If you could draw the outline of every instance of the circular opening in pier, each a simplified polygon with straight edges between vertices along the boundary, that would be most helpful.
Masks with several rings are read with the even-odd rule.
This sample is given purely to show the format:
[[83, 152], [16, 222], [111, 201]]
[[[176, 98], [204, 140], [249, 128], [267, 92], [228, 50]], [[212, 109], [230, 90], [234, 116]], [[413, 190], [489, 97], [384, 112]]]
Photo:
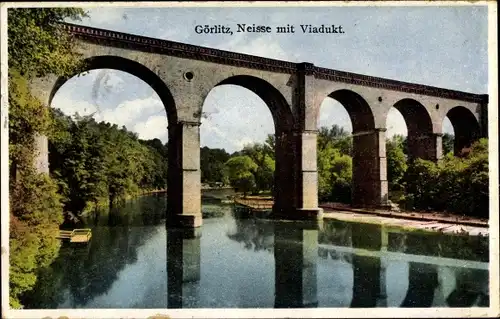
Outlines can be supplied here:
[[193, 72], [189, 71], [185, 73], [184, 72], [184, 77], [187, 81], [191, 81], [194, 77], [194, 76]]

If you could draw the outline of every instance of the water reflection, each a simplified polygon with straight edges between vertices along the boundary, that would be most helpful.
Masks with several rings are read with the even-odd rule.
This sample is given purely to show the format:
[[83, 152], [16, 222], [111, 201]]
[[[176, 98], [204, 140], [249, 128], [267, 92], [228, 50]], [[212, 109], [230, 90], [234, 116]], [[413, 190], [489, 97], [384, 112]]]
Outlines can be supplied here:
[[200, 268], [201, 264], [200, 255], [200, 245], [201, 229], [195, 229], [185, 230], [181, 229], [167, 229], [167, 270], [168, 308], [198, 308], [199, 294]]
[[[318, 298], [318, 281], [324, 287], [323, 280], [343, 281], [339, 277], [344, 271], [341, 266], [349, 263], [352, 275], [350, 304], [343, 306], [367, 308], [376, 307], [469, 307], [474, 306], [487, 307], [489, 303], [487, 263], [480, 261], [487, 261], [487, 238], [476, 238], [438, 234], [411, 233], [396, 229], [388, 229], [379, 225], [329, 221], [321, 228], [301, 223], [272, 222], [271, 221], [248, 219], [235, 219], [236, 231], [227, 235], [231, 239], [241, 243], [246, 250], [266, 250], [274, 253], [275, 269], [275, 307], [323, 307], [340, 306], [338, 300], [331, 300], [331, 296], [322, 292], [322, 298]], [[318, 258], [335, 262], [322, 279], [318, 278]], [[454, 251], [448, 247], [467, 247]]]
[[292, 307], [292, 308], [315, 307], [318, 305], [317, 294], [317, 269], [318, 247], [318, 224], [301, 222], [295, 222], [291, 228], [291, 223], [281, 223], [279, 222], [274, 224], [274, 247], [275, 269], [275, 308]]
[[202, 227], [196, 231], [165, 229], [166, 196], [148, 196], [91, 216], [88, 224], [92, 225], [93, 237], [90, 245], [81, 247], [63, 246], [54, 264], [39, 275], [35, 290], [24, 298], [27, 308], [217, 308], [352, 307], [485, 307], [489, 306], [488, 267], [488, 238], [415, 233], [375, 225], [326, 220], [322, 223], [284, 222], [238, 216], [227, 206], [223, 206], [218, 213], [216, 205], [204, 206], [204, 210], [221, 217], [206, 218]]

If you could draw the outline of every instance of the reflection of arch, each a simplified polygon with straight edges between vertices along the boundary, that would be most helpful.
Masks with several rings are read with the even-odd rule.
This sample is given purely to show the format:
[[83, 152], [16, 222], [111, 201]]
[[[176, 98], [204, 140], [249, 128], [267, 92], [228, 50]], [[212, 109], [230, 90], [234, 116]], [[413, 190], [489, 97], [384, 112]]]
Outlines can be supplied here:
[[436, 266], [426, 264], [411, 262], [409, 266], [408, 280], [409, 284], [406, 296], [401, 305], [402, 308], [417, 307], [431, 307], [434, 299], [435, 290], [439, 284]]
[[256, 77], [244, 75], [238, 75], [227, 78], [216, 85], [217, 86], [230, 84], [240, 86], [251, 91], [261, 98], [266, 105], [268, 106], [273, 118], [275, 127], [275, 132], [278, 133], [294, 127], [294, 121], [293, 116], [287, 102], [281, 93], [276, 88], [266, 81]]
[[454, 131], [454, 154], [459, 155], [464, 148], [469, 148], [474, 141], [480, 137], [480, 129], [479, 124], [472, 112], [468, 109], [464, 107], [460, 106], [456, 106], [448, 111], [447, 115], [453, 127]]
[[[98, 69], [112, 69], [126, 72], [137, 77], [147, 83], [158, 95], [166, 110], [167, 116], [169, 123], [175, 123], [177, 120], [177, 115], [175, 103], [170, 91], [166, 85], [155, 73], [145, 66], [135, 61], [116, 56], [97, 56], [86, 59], [84, 62], [85, 69], [80, 73], [91, 70]], [[68, 77], [60, 77], [56, 82], [49, 97], [49, 106], [51, 103], [53, 98], [61, 86], [72, 77], [75, 75]]]
[[351, 303], [351, 308], [365, 308], [376, 307], [380, 294], [380, 290], [381, 286], [380, 279], [381, 265], [380, 258], [376, 257], [353, 255], [352, 259], [353, 279], [353, 291]]
[[[357, 132], [362, 131], [373, 129], [375, 126], [374, 121], [374, 117], [371, 108], [362, 96], [352, 91], [344, 89], [342, 89], [333, 92], [327, 96], [338, 101], [345, 108], [348, 113], [352, 123], [353, 133]], [[316, 115], [319, 117], [320, 112]]]

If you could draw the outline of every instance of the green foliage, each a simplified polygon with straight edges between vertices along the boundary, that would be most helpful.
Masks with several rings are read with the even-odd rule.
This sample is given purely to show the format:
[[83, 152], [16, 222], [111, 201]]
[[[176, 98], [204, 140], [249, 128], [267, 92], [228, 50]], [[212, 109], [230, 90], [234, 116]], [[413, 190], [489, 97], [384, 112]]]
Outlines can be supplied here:
[[444, 155], [455, 152], [454, 151], [454, 136], [448, 133], [444, 133], [442, 137], [442, 150]]
[[43, 134], [48, 133], [51, 123], [49, 110], [43, 106], [41, 102], [35, 98], [29, 91], [28, 82], [26, 78], [21, 76], [17, 70], [10, 70], [9, 75], [9, 141], [11, 146], [24, 145], [31, 145], [33, 142], [33, 133]]
[[21, 145], [11, 147], [12, 153], [17, 163], [14, 177], [10, 179], [10, 241], [10, 298], [11, 306], [17, 308], [22, 307], [18, 299], [21, 294], [31, 289], [36, 281], [38, 269], [48, 266], [57, 255], [59, 247], [59, 242], [55, 237], [63, 217], [61, 199], [57, 192], [57, 187], [55, 183], [50, 177], [43, 174], [37, 174], [33, 166], [32, 145]]
[[18, 297], [32, 288], [36, 281], [38, 271], [51, 263], [57, 254], [60, 244], [55, 238], [59, 225], [62, 221], [62, 210], [61, 197], [57, 193], [57, 186], [54, 180], [49, 177], [37, 173], [34, 166], [35, 135], [51, 134], [52, 124], [49, 109], [30, 94], [28, 84], [31, 78], [52, 73], [58, 76], [65, 76], [81, 67], [78, 56], [72, 52], [73, 45], [70, 37], [63, 33], [57, 23], [67, 18], [77, 19], [85, 14], [81, 9], [59, 8], [20, 8], [8, 9], [9, 119], [9, 156], [10, 174], [9, 178], [10, 196], [10, 270], [10, 305], [15, 308], [22, 307]]
[[274, 143], [273, 138], [269, 135], [266, 141], [268, 142], [262, 144], [258, 143], [251, 144], [244, 147], [240, 154], [250, 157], [257, 166], [257, 168], [254, 173], [255, 187], [255, 191], [261, 191], [272, 190], [274, 183], [274, 173], [275, 169], [274, 152]]
[[[274, 135], [268, 135], [265, 143], [256, 143], [245, 146], [242, 150], [231, 155], [230, 159], [225, 164], [225, 169], [221, 170], [231, 185], [245, 192], [252, 191], [256, 193], [263, 191], [272, 191], [274, 186], [275, 156], [274, 152], [275, 142]], [[244, 174], [241, 172], [250, 172]]]
[[58, 23], [67, 18], [75, 20], [79, 20], [86, 15], [82, 9], [76, 8], [8, 8], [8, 40], [9, 68], [17, 70], [24, 76], [43, 76], [48, 74], [65, 75], [74, 74], [75, 70], [81, 66], [79, 58], [74, 52], [74, 46], [69, 35], [63, 31], [61, 27]]
[[227, 177], [227, 173], [225, 167], [225, 163], [229, 160], [230, 156], [225, 150], [221, 149], [211, 149], [207, 147], [200, 148], [201, 183], [228, 182]]
[[274, 159], [270, 156], [266, 154], [261, 164], [255, 173], [255, 180], [256, 186], [258, 190], [273, 190], [274, 184], [274, 179], [275, 163]]
[[329, 145], [334, 148], [339, 150], [341, 154], [349, 155], [350, 157], [352, 150], [352, 137], [341, 127], [337, 125], [333, 125], [330, 129], [323, 127], [320, 128], [318, 134], [318, 149], [325, 149], [329, 147]]
[[488, 145], [486, 139], [482, 139], [472, 145], [470, 154], [463, 158], [458, 158], [448, 154], [439, 164], [419, 159], [410, 164], [406, 176], [407, 208], [423, 210], [444, 210], [479, 217], [488, 217], [489, 204]]
[[339, 202], [350, 203], [351, 199], [352, 164], [352, 160], [350, 156], [341, 153], [339, 149], [333, 148], [332, 144], [327, 143], [325, 149], [318, 149], [318, 195], [320, 201], [335, 201]]
[[92, 207], [104, 202], [115, 202], [137, 194], [140, 190], [157, 189], [166, 189], [167, 159], [168, 153], [166, 147], [157, 139], [146, 141], [139, 140], [134, 133], [127, 131], [125, 127], [120, 129], [115, 125], [103, 122], [97, 123], [92, 117], [81, 117], [76, 114], [74, 121], [57, 110], [53, 111], [55, 127], [67, 129], [69, 134], [60, 132], [50, 139], [51, 169], [59, 182], [60, 192], [66, 196], [65, 210], [78, 215]]
[[350, 155], [352, 150], [352, 139], [346, 131], [341, 127], [334, 125], [329, 129], [324, 127], [320, 128], [318, 136], [318, 195], [320, 201], [333, 201], [347, 203], [351, 202], [352, 165], [352, 159]]
[[389, 184], [389, 189], [393, 191], [398, 191], [403, 189], [404, 185], [402, 184], [404, 175], [407, 169], [406, 157], [404, 153], [404, 139], [400, 136], [396, 135], [386, 141], [387, 170], [387, 176]]
[[238, 190], [244, 192], [245, 197], [247, 192], [254, 190], [256, 186], [254, 173], [258, 170], [258, 166], [249, 156], [243, 155], [245, 156], [238, 156], [230, 158], [226, 163], [226, 165], [228, 168], [228, 175], [231, 186], [235, 187]]

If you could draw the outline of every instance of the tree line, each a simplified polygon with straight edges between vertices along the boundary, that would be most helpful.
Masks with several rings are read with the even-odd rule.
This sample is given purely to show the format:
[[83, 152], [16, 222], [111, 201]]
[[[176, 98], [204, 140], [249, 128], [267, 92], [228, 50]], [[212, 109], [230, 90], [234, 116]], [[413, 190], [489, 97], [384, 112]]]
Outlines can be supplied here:
[[112, 205], [117, 202], [146, 191], [155, 190], [161, 190], [166, 188], [167, 165], [167, 146], [158, 139], [148, 140], [142, 140], [138, 138], [137, 134], [129, 131], [124, 127], [120, 128], [115, 124], [104, 122], [97, 122], [90, 116], [83, 117], [75, 114], [74, 118], [65, 115], [59, 110], [51, 110], [55, 129], [49, 141], [49, 158], [51, 174], [55, 179], [59, 187], [59, 192], [63, 198], [64, 211], [69, 213], [73, 216], [77, 216], [99, 205], [108, 204]]

